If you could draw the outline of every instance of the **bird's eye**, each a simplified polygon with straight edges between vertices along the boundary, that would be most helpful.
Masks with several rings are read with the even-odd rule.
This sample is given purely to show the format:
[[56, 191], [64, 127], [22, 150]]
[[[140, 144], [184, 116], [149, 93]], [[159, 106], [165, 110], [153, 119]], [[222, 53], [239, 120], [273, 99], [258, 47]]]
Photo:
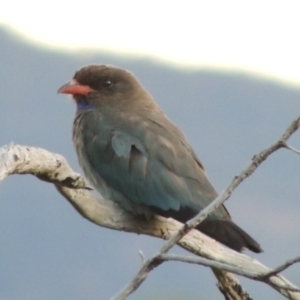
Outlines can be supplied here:
[[113, 84], [111, 80], [106, 80], [102, 82], [102, 85], [107, 88], [111, 87]]

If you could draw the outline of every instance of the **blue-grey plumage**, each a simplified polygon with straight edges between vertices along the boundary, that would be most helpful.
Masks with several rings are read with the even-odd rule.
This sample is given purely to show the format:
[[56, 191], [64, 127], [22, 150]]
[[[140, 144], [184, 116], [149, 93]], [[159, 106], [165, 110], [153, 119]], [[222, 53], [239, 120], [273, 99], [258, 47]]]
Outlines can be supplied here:
[[[72, 81], [62, 87], [58, 92], [72, 94], [77, 104], [77, 111], [73, 127], [73, 139], [80, 164], [86, 176], [99, 192], [107, 199], [118, 202], [123, 208], [135, 214], [143, 215], [149, 219], [155, 213], [184, 222], [195, 215], [215, 199], [218, 194], [211, 184], [201, 163], [181, 131], [170, 121], [148, 93], [131, 73], [114, 67], [93, 65], [83, 68], [76, 73]], [[226, 245], [238, 251], [245, 247], [256, 252], [260, 252], [262, 248], [249, 235], [232, 222], [226, 208], [222, 205], [211, 214], [204, 222], [199, 225], [198, 229]]]

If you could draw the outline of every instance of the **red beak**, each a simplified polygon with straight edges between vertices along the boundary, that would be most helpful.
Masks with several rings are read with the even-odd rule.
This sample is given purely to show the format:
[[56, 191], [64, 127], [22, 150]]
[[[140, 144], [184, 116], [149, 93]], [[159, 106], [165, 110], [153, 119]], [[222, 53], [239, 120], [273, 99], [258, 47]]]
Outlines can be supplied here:
[[69, 94], [73, 95], [78, 94], [85, 95], [89, 93], [90, 92], [94, 91], [92, 88], [87, 85], [81, 85], [77, 80], [73, 79], [72, 80], [63, 85], [58, 91], [58, 93]]

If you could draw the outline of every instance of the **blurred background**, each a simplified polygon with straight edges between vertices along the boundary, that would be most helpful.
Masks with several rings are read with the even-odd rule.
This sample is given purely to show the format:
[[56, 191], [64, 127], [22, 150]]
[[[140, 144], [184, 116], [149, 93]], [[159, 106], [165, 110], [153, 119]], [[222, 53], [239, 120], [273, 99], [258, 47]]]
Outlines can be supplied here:
[[[106, 63], [131, 70], [151, 93], [170, 118], [184, 131], [204, 165], [212, 182], [219, 191], [223, 190], [234, 176], [248, 165], [253, 155], [277, 140], [300, 111], [299, 8], [299, 1], [211, 1], [186, 1], [180, 3], [172, 1], [86, 1], [79, 3], [68, 1], [29, 1], [2, 2], [0, 17], [0, 145], [14, 143], [45, 148], [65, 156], [76, 171], [80, 172], [71, 139], [71, 130], [75, 107], [68, 98], [57, 94], [58, 88], [72, 77], [76, 69], [91, 63]], [[53, 186], [30, 176], [10, 176], [0, 187], [0, 300], [69, 299], [109, 299], [131, 280], [142, 264], [138, 251], [142, 251], [147, 259], [158, 250], [163, 241], [149, 237], [114, 231], [98, 227], [82, 218], [56, 191]], [[235, 222], [259, 241], [265, 252], [259, 255], [246, 252], [271, 268], [300, 254], [299, 156], [286, 150], [280, 150], [270, 157], [255, 173], [240, 186], [226, 204]], [[166, 263], [153, 271], [145, 282], [129, 299], [135, 300], [188, 299], [223, 299], [216, 287], [216, 282], [209, 268], [179, 263]], [[242, 284], [254, 299], [284, 299], [270, 288], [260, 283], [241, 278]], [[285, 277], [300, 286], [300, 268], [297, 264], [284, 272]], [[292, 146], [300, 149], [299, 132], [289, 141]], [[186, 253], [182, 249], [174, 248], [171, 252]]]

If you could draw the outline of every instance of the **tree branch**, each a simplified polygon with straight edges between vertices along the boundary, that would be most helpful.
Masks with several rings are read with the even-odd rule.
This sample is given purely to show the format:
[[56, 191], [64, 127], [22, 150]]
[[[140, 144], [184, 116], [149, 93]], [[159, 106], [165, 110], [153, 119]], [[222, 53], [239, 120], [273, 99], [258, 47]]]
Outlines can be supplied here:
[[[285, 147], [287, 139], [300, 127], [300, 117], [291, 124], [291, 125], [277, 143], [271, 146], [254, 157], [251, 164], [239, 176], [235, 178], [225, 191], [210, 205], [197, 216], [184, 225], [172, 219], [168, 219], [158, 216], [149, 221], [136, 217], [125, 211], [114, 202], [95, 197], [88, 191], [89, 187], [84, 178], [73, 172], [63, 157], [39, 148], [11, 145], [0, 148], [0, 181], [12, 174], [32, 174], [43, 180], [54, 183], [58, 190], [83, 217], [100, 226], [112, 229], [145, 234], [169, 240], [163, 247], [158, 256], [165, 253], [176, 243], [185, 249], [197, 255], [227, 266], [227, 270], [248, 277], [245, 274], [252, 274], [256, 280], [271, 270], [256, 260], [227, 248], [196, 230], [191, 229], [200, 222], [217, 206], [227, 199], [238, 184], [253, 173], [256, 168], [272, 153], [281, 147]], [[289, 282], [282, 276], [277, 273], [263, 279], [263, 281], [290, 299], [300, 299], [300, 293], [296, 291], [297, 287]], [[221, 292], [226, 286], [225, 281], [230, 282], [233, 292], [229, 292], [228, 299], [245, 299], [245, 293], [237, 280], [230, 274], [219, 270], [216, 264], [213, 271], [218, 278]], [[143, 281], [151, 270], [163, 261], [153, 258], [144, 264], [139, 274], [142, 279], [137, 282], [133, 280], [126, 292], [124, 297], [115, 299], [122, 299], [134, 291]], [[240, 274], [235, 268], [242, 269], [244, 274]], [[296, 292], [286, 290], [290, 288]]]
[[284, 263], [275, 268], [271, 271], [267, 273], [262, 275], [261, 278], [262, 279], [264, 279], [280, 273], [289, 267], [296, 263], [300, 262], [300, 256], [296, 256], [298, 257], [288, 260]]
[[[248, 167], [235, 177], [223, 193], [220, 194], [214, 201], [185, 224], [164, 244], [158, 253], [148, 260], [146, 262], [129, 284], [124, 287], [124, 289], [112, 300], [123, 300], [139, 286], [145, 279], [147, 275], [153, 268], [161, 263], [160, 257], [168, 251], [188, 233], [205, 219], [211, 213], [228, 199], [236, 187], [246, 178], [250, 176], [267, 157], [277, 150], [283, 147], [287, 148], [287, 141], [292, 134], [300, 127], [300, 117], [294, 121], [292, 123], [277, 142], [253, 157], [252, 161]], [[216, 276], [220, 272], [213, 272]], [[221, 289], [222, 293], [225, 289]]]

